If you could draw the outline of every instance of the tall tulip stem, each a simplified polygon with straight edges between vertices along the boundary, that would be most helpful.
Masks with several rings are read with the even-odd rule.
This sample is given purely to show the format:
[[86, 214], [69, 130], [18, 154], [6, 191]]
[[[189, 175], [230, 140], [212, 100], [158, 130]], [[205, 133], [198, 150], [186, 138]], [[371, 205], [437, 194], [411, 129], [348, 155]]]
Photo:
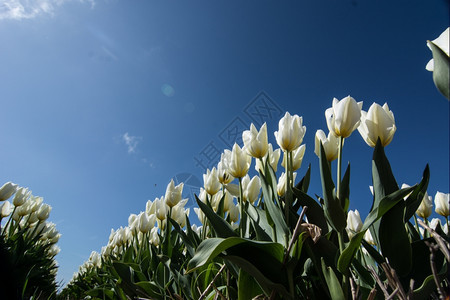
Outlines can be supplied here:
[[239, 177], [239, 183], [240, 199], [239, 203], [240, 215], [240, 221], [239, 225], [240, 235], [242, 237], [244, 237], [245, 231], [245, 223], [246, 221], [244, 215], [245, 214], [244, 209], [244, 203], [243, 192], [242, 179], [243, 178]]

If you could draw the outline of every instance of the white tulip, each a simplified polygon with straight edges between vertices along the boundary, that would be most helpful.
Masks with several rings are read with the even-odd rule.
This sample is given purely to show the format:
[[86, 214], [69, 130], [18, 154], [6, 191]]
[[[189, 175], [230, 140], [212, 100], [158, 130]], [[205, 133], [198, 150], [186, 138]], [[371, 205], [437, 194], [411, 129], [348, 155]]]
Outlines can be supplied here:
[[253, 123], [252, 123], [249, 130], [243, 131], [242, 136], [243, 142], [246, 150], [249, 155], [255, 158], [263, 158], [266, 154], [268, 150], [268, 142], [267, 127], [266, 122], [262, 125], [259, 132], [257, 130]]
[[215, 167], [210, 171], [208, 168], [206, 174], [203, 174], [204, 187], [206, 191], [209, 195], [213, 195], [217, 193], [221, 188], [221, 184], [219, 180], [218, 174], [216, 169]]
[[427, 192], [426, 192], [416, 212], [417, 215], [424, 219], [428, 218], [431, 215], [432, 211], [433, 201], [432, 197], [427, 194]]
[[349, 95], [341, 100], [334, 98], [332, 103], [332, 107], [327, 109], [325, 113], [328, 128], [335, 136], [346, 138], [350, 136], [353, 131], [357, 129], [360, 123], [361, 113], [362, 106], [363, 102], [356, 102], [356, 100]]
[[274, 133], [277, 142], [280, 147], [285, 151], [289, 152], [294, 150], [298, 148], [303, 140], [306, 131], [306, 127], [302, 125], [303, 119], [297, 115], [291, 116], [287, 111], [283, 118], [279, 122], [279, 130]]
[[362, 221], [360, 217], [359, 211], [357, 210], [353, 211], [351, 209], [348, 213], [347, 220], [347, 227], [346, 227], [349, 238], [350, 239], [358, 232], [360, 231], [363, 225]]
[[325, 153], [327, 160], [331, 162], [332, 161], [338, 158], [339, 145], [339, 141], [337, 137], [329, 131], [328, 136], [326, 136], [323, 130], [318, 130], [316, 131], [315, 140], [315, 148], [314, 152], [319, 158], [320, 154], [320, 143], [322, 143]]
[[217, 170], [219, 182], [223, 184], [227, 184], [233, 181], [234, 177], [229, 173], [228, 168], [229, 164], [231, 160], [231, 151], [227, 150], [225, 150], [221, 155], [221, 159], [219, 163], [218, 162]]
[[[305, 145], [302, 145], [296, 149], [292, 151], [292, 164], [293, 162], [292, 169], [293, 171], [299, 169], [301, 166], [303, 159], [305, 153], [306, 147]], [[283, 156], [283, 159], [281, 164], [286, 170], [286, 151]]]
[[182, 198], [182, 192], [184, 184], [185, 183], [181, 183], [178, 185], [176, 187], [172, 178], [166, 189], [165, 199], [167, 206], [172, 207], [176, 205]]
[[261, 185], [260, 179], [258, 176], [254, 176], [250, 181], [250, 177], [247, 175], [242, 179], [243, 197], [243, 202], [248, 201], [252, 204], [257, 200], [260, 193]]
[[13, 202], [14, 206], [18, 207], [24, 204], [26, 200], [30, 197], [31, 193], [27, 188], [22, 187], [18, 189], [13, 199]]
[[9, 201], [5, 201], [1, 203], [0, 204], [0, 219], [3, 218], [8, 217], [11, 213], [13, 209], [11, 203]]
[[249, 156], [245, 150], [246, 149], [241, 149], [238, 144], [235, 143], [232, 149], [229, 163], [228, 167], [228, 171], [232, 176], [236, 178], [240, 178], [244, 177], [247, 173], [250, 167], [251, 161], [251, 156]]
[[[439, 37], [432, 41], [432, 43], [436, 45], [438, 47], [445, 53], [449, 56], [449, 33], [450, 27], [448, 27]], [[426, 70], [430, 71], [434, 71], [434, 60], [432, 59], [427, 63], [426, 68]], [[427, 42], [427, 46], [431, 49], [431, 45], [430, 47], [429, 42]]]
[[447, 218], [449, 215], [449, 208], [450, 194], [448, 193], [443, 193], [438, 191], [435, 196], [435, 209], [436, 213]]
[[6, 182], [0, 189], [0, 201], [3, 201], [8, 199], [17, 191], [18, 185], [11, 182]]
[[[284, 196], [284, 195], [286, 191], [286, 183], [287, 177], [285, 173], [283, 171], [278, 181], [277, 186], [277, 193], [280, 197]], [[293, 182], [295, 182], [295, 181], [297, 174], [295, 171], [293, 174]]]
[[390, 111], [387, 102], [381, 107], [378, 103], [373, 103], [369, 108], [368, 112], [362, 111], [361, 118], [361, 122], [358, 130], [361, 135], [367, 144], [373, 148], [376, 144], [379, 137], [383, 147], [387, 146], [392, 140], [396, 129], [394, 114]]

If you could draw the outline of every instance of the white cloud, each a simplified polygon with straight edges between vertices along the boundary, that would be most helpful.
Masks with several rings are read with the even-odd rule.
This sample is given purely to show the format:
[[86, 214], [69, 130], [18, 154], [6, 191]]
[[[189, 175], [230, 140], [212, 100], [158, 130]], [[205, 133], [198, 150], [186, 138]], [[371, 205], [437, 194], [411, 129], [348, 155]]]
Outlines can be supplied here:
[[0, 20], [5, 19], [21, 20], [24, 19], [31, 19], [41, 15], [54, 15], [55, 8], [69, 1], [77, 1], [81, 3], [90, 3], [92, 9], [95, 5], [95, 0], [0, 0]]
[[135, 153], [137, 147], [139, 143], [142, 139], [142, 137], [136, 136], [130, 136], [127, 131], [126, 133], [122, 135], [122, 141], [127, 145], [128, 149], [128, 153]]

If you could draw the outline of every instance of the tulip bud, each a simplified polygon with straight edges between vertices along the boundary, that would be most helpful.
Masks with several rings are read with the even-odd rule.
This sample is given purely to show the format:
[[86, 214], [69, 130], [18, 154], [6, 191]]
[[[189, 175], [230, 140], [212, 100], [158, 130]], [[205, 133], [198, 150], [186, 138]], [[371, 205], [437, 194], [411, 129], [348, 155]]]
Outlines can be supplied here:
[[14, 206], [18, 207], [24, 204], [31, 194], [31, 192], [26, 188], [21, 187], [21, 188], [18, 189], [13, 199], [13, 202]]
[[233, 197], [230, 192], [226, 191], [225, 190], [224, 201], [224, 212], [228, 212], [230, 210], [231, 206], [233, 206], [235, 205], [233, 199]]
[[175, 186], [173, 179], [172, 179], [168, 185], [166, 189], [165, 199], [167, 206], [172, 207], [176, 205], [182, 198], [182, 192], [184, 184], [180, 183], [179, 185]]
[[432, 197], [425, 193], [425, 194], [421, 202], [421, 203], [416, 211], [416, 214], [421, 217], [421, 218], [426, 219], [431, 215], [432, 211]]
[[258, 176], [254, 176], [250, 181], [250, 177], [247, 175], [242, 179], [243, 197], [243, 202], [248, 201], [252, 204], [257, 200], [260, 192], [261, 186], [260, 178]]
[[316, 131], [315, 140], [315, 148], [314, 152], [319, 158], [320, 154], [320, 143], [322, 143], [325, 153], [328, 162], [329, 161], [330, 162], [338, 158], [339, 145], [339, 141], [337, 137], [333, 134], [329, 132], [327, 137], [324, 132], [325, 131], [319, 130]]
[[266, 154], [268, 150], [268, 144], [267, 127], [266, 123], [262, 124], [259, 133], [256, 128], [252, 123], [249, 130], [247, 130], [242, 133], [242, 137], [244, 144], [246, 150], [249, 155], [255, 158], [263, 158]]
[[10, 202], [9, 201], [5, 201], [0, 204], [0, 219], [3, 218], [7, 217], [11, 214], [12, 210], [12, 206]]
[[41, 222], [47, 220], [51, 211], [52, 207], [51, 206], [47, 204], [42, 204], [37, 212], [37, 217]]
[[228, 170], [231, 175], [236, 178], [240, 178], [244, 177], [247, 173], [250, 167], [251, 161], [251, 156], [248, 155], [245, 150], [242, 149], [235, 143], [232, 149], [231, 154], [230, 161], [228, 166]]
[[361, 122], [358, 130], [361, 135], [367, 144], [372, 147], [376, 145], [378, 138], [380, 138], [382, 146], [385, 147], [391, 142], [396, 131], [395, 121], [393, 113], [389, 109], [389, 108], [386, 102], [382, 107], [377, 103], [373, 103], [370, 107], [368, 112], [362, 111], [361, 114]]
[[206, 174], [203, 174], [203, 178], [204, 184], [205, 189], [208, 194], [213, 195], [217, 193], [220, 189], [221, 188], [221, 184], [219, 180], [216, 168], [215, 167], [210, 171], [208, 168]]
[[435, 196], [435, 210], [438, 214], [447, 218], [449, 215], [449, 208], [450, 194], [448, 193], [446, 194], [441, 192], [437, 192]]
[[[287, 177], [285, 173], [283, 171], [278, 181], [277, 186], [277, 193], [280, 197], [284, 196], [284, 195], [286, 191], [286, 183]], [[295, 171], [293, 174], [293, 182], [295, 182], [296, 177], [297, 173]]]
[[349, 137], [353, 131], [357, 129], [359, 124], [360, 124], [361, 112], [363, 102], [359, 102], [357, 103], [355, 99], [350, 96], [348, 96], [340, 100], [334, 98], [332, 103], [332, 107], [327, 109], [325, 112], [325, 115], [329, 131], [333, 133], [334, 135], [345, 138]]
[[347, 225], [346, 230], [347, 228], [347, 233], [350, 239], [354, 236], [354, 234], [360, 231], [363, 225], [363, 224], [360, 217], [359, 211], [357, 210], [353, 211], [351, 209], [348, 213], [347, 220]]
[[[296, 149], [292, 151], [292, 164], [293, 162], [292, 169], [293, 171], [299, 169], [301, 166], [303, 159], [305, 153], [306, 147], [305, 145], [302, 145]], [[283, 156], [283, 159], [281, 164], [286, 170], [286, 151]]]
[[156, 207], [154, 202], [150, 200], [148, 200], [146, 204], [146, 212], [148, 215], [155, 214], [155, 211]]
[[[448, 27], [439, 37], [432, 41], [432, 43], [438, 47], [445, 53], [449, 56], [449, 33], [450, 27]], [[433, 72], [434, 70], [434, 60], [432, 59], [427, 63], [426, 68], [426, 70]], [[431, 45], [430, 47], [429, 42], [427, 42], [427, 46], [431, 49]]]
[[231, 160], [231, 151], [227, 150], [225, 150], [221, 155], [221, 159], [219, 163], [218, 162], [217, 170], [219, 182], [223, 184], [227, 184], [233, 181], [234, 177], [228, 172], [228, 167], [229, 163]]
[[364, 238], [365, 241], [372, 245], [376, 245], [376, 244], [370, 231], [371, 230], [366, 230], [366, 231], [363, 238]]
[[3, 201], [8, 199], [17, 191], [18, 185], [11, 182], [6, 182], [0, 189], [0, 201]]
[[[146, 213], [141, 213], [139, 216], [139, 228], [140, 232], [144, 233], [144, 234], [150, 231], [154, 226], [156, 220], [156, 216], [155, 215], [151, 215], [151, 217], [148, 217]], [[151, 222], [151, 219], [153, 219], [153, 222]]]
[[157, 220], [158, 218], [161, 222], [162, 221], [166, 219], [167, 211], [166, 204], [164, 201], [164, 197], [159, 198], [161, 199], [157, 199], [155, 200], [156, 210], [155, 209]]
[[240, 215], [239, 207], [239, 203], [238, 205], [234, 205], [230, 207], [229, 213], [230, 221], [234, 223], [236, 223], [239, 219], [239, 213]]
[[153, 245], [158, 246], [159, 246], [160, 242], [160, 239], [158, 233], [158, 229], [159, 228], [155, 227], [151, 229], [150, 240]]
[[196, 213], [199, 220], [202, 224], [205, 224], [206, 218], [206, 217], [203, 212], [200, 208], [194, 207], [194, 212]]
[[291, 116], [287, 111], [285, 115], [279, 122], [279, 130], [274, 133], [277, 142], [280, 147], [285, 151], [289, 152], [294, 150], [298, 148], [302, 141], [306, 131], [306, 127], [302, 125], [302, 118], [297, 115]]

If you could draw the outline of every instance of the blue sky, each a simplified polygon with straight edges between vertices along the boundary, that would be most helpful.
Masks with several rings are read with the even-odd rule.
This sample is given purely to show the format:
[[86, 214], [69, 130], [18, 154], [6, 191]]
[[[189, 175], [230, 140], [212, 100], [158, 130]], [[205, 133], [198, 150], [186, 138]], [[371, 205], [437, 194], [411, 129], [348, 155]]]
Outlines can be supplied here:
[[[258, 119], [253, 110], [265, 103], [275, 110], [267, 118], [270, 140], [275, 144], [274, 135], [280, 115], [286, 111], [302, 116], [307, 130], [304, 141], [307, 151], [300, 176], [312, 165], [311, 195], [321, 194], [317, 158], [314, 153], [314, 134], [317, 129], [327, 130], [324, 112], [331, 104], [333, 97], [340, 99], [348, 95], [364, 102], [363, 109], [367, 111], [371, 103], [388, 103], [396, 118], [397, 130], [393, 142], [385, 149], [399, 183], [414, 184], [420, 180], [425, 164], [430, 163], [431, 175], [429, 193], [434, 196], [437, 191], [449, 193], [449, 103], [434, 87], [431, 73], [424, 69], [431, 55], [425, 41], [435, 39], [449, 24], [448, 1], [286, 1], [209, 1], [41, 0], [37, 1], [1, 0], [0, 5], [0, 107], [1, 114], [0, 147], [0, 182], [12, 181], [28, 188], [53, 207], [50, 219], [62, 234], [59, 244], [62, 250], [57, 259], [60, 264], [59, 279], [67, 282], [91, 252], [106, 244], [111, 229], [126, 225], [129, 214], [144, 211], [146, 201], [164, 194], [167, 183], [174, 177], [201, 181], [203, 171], [196, 162], [211, 145], [220, 150], [228, 148], [226, 132], [236, 125], [245, 126]], [[352, 162], [351, 209], [358, 208], [365, 217], [371, 205], [369, 187], [372, 150], [355, 131], [345, 144], [344, 160]]]

